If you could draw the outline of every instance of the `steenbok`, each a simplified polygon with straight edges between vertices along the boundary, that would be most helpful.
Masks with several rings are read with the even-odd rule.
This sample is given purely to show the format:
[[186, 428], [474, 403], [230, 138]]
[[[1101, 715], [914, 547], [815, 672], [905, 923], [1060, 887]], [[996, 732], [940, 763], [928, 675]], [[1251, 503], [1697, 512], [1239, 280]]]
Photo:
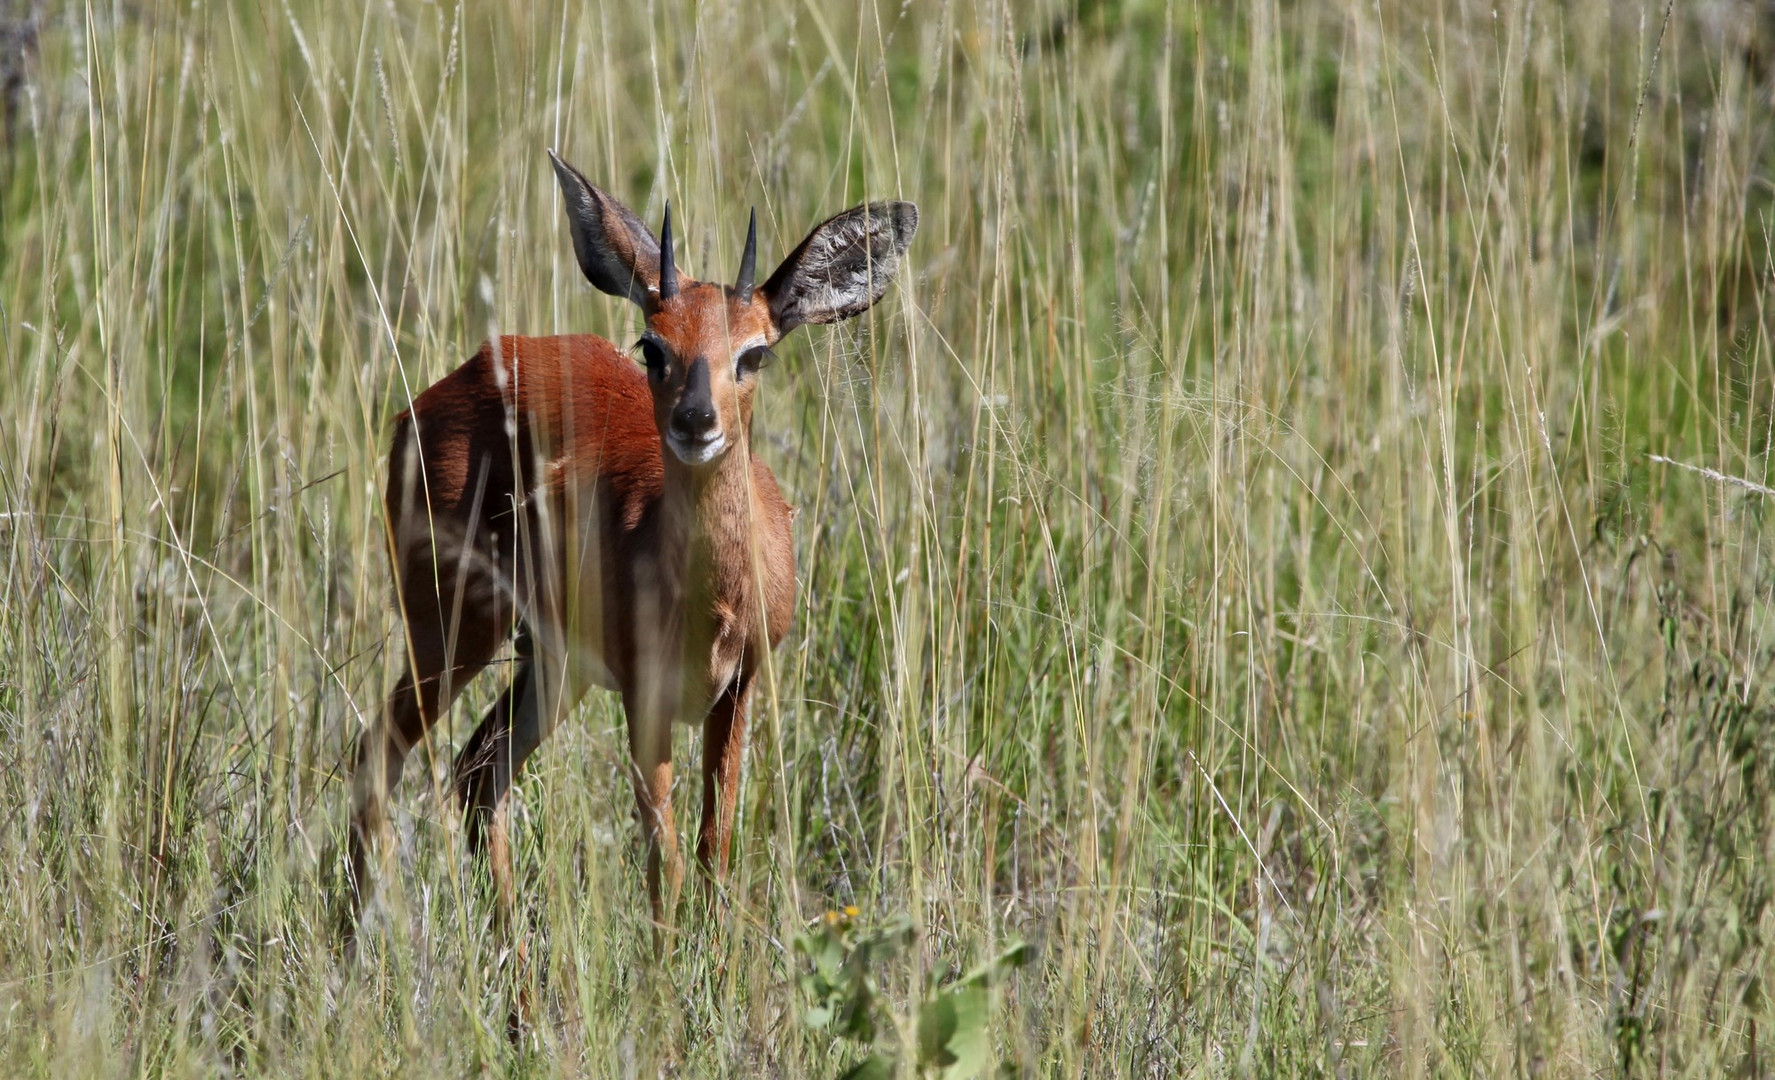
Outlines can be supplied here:
[[732, 286], [694, 281], [675, 267], [669, 206], [657, 240], [633, 213], [551, 152], [579, 266], [594, 287], [636, 303], [646, 315], [638, 363], [601, 336], [500, 337], [416, 398], [394, 424], [386, 502], [391, 557], [405, 629], [406, 670], [389, 696], [382, 721], [361, 735], [356, 756], [350, 866], [353, 905], [361, 904], [371, 850], [385, 827], [384, 803], [409, 754], [467, 684], [516, 635], [514, 677], [463, 748], [454, 768], [472, 851], [488, 854], [501, 912], [514, 903], [506, 801], [515, 773], [591, 685], [617, 690], [625, 711], [649, 900], [656, 923], [671, 921], [683, 876], [671, 810], [673, 722], [702, 725], [702, 805], [696, 855], [713, 882], [726, 874], [749, 698], [761, 667], [791, 623], [797, 593], [789, 508], [770, 470], [752, 452], [753, 399], [773, 345], [803, 323], [832, 323], [862, 313], [883, 296], [919, 224], [910, 202], [869, 202], [818, 225], [763, 284], [755, 284], [756, 214]]

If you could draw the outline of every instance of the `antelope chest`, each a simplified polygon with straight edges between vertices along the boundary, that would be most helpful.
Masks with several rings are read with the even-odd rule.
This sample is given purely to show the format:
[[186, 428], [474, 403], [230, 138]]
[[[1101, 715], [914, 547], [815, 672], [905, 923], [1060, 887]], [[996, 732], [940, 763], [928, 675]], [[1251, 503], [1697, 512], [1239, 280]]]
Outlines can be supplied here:
[[688, 611], [680, 623], [681, 635], [678, 642], [661, 642], [662, 649], [650, 662], [659, 666], [663, 675], [660, 711], [680, 723], [700, 725], [717, 698], [739, 674], [747, 638], [740, 617], [718, 604], [712, 613]]
[[719, 694], [729, 686], [738, 675], [748, 637], [741, 616], [724, 605], [717, 604], [713, 610], [713, 618], [704, 620], [701, 634], [687, 634], [683, 655], [687, 710], [676, 717], [682, 722], [700, 722]]
[[627, 615], [633, 628], [635, 646], [621, 687], [631, 708], [641, 707], [653, 720], [700, 724], [717, 698], [740, 673], [748, 643], [756, 636], [748, 632], [748, 621], [726, 601], [709, 597], [704, 590], [671, 574], [651, 573]]

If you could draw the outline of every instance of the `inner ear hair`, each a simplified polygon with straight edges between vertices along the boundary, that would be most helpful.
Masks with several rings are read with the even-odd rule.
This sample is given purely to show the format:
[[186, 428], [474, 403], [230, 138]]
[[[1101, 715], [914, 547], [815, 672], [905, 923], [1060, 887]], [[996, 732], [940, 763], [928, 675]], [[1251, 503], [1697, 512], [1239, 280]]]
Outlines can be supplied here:
[[832, 323], [855, 316], [873, 306], [884, 295], [918, 227], [919, 215], [915, 204], [902, 201], [880, 201], [852, 208], [817, 226], [783, 262], [763, 287], [780, 336], [805, 323]]

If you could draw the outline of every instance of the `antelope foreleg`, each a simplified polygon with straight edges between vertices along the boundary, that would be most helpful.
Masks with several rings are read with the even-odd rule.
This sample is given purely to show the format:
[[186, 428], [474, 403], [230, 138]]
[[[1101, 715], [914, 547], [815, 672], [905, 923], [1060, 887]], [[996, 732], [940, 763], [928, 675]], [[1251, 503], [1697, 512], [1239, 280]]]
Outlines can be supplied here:
[[704, 721], [702, 755], [702, 808], [697, 844], [697, 859], [704, 876], [705, 890], [712, 893], [716, 884], [725, 882], [728, 874], [733, 827], [737, 810], [746, 730], [746, 712], [750, 690], [750, 674], [741, 674], [717, 699]]

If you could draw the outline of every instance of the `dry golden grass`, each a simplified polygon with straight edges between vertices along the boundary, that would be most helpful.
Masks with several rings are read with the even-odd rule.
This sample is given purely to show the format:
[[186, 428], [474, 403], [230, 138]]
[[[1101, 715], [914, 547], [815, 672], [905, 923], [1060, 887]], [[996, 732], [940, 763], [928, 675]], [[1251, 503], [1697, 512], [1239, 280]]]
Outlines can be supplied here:
[[[906, 0], [902, 4], [214, 3], [41, 6], [34, 46], [0, 55], [0, 77], [22, 73], [0, 179], [0, 854], [0, 1067], [7, 1075], [836, 1075], [862, 1051], [802, 1024], [793, 937], [826, 910], [854, 903], [864, 924], [911, 916], [918, 947], [876, 972], [902, 1027], [926, 977], [1026, 937], [1040, 952], [1002, 991], [993, 1051], [1028, 1075], [1764, 1075], [1775, 741], [1769, 682], [1775, 547], [1764, 530], [1775, 406], [1768, 303], [1775, 215], [1775, 20], [1753, 3], [1186, 3], [1181, 0]], [[574, 267], [544, 149], [553, 146], [652, 221], [670, 196], [690, 272], [732, 267], [753, 204], [768, 265], [822, 216], [866, 198], [913, 198], [924, 220], [901, 281], [863, 326], [801, 334], [761, 389], [761, 449], [796, 504], [803, 604], [754, 728], [729, 914], [690, 918], [665, 959], [652, 962], [613, 701], [590, 701], [520, 781], [518, 848], [542, 1011], [525, 1047], [503, 1037], [512, 985], [443, 785], [443, 766], [496, 685], [478, 683], [395, 796], [398, 867], [354, 960], [334, 935], [349, 742], [378, 709], [398, 646], [378, 501], [389, 418], [493, 331], [636, 334], [634, 311], [591, 292]]]

